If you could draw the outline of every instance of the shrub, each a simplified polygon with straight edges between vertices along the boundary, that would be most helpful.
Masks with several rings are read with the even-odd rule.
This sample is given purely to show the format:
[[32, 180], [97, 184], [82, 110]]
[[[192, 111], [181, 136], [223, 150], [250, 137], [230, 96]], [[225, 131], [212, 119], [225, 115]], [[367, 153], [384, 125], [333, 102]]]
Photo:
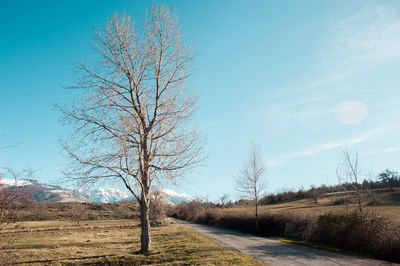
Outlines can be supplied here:
[[158, 192], [153, 193], [151, 202], [150, 203], [150, 207], [149, 211], [150, 221], [152, 226], [156, 226], [167, 225], [168, 223], [166, 217], [166, 215], [164, 205], [161, 198], [161, 194], [157, 191]]
[[211, 203], [207, 202], [203, 202], [199, 200], [193, 200], [195, 201], [187, 202], [189, 203], [183, 202], [168, 210], [168, 216], [176, 217], [179, 218], [190, 221], [197, 222], [199, 217], [199, 216], [204, 215], [204, 213], [212, 207], [215, 207], [215, 205]]
[[307, 224], [307, 219], [304, 217], [285, 214], [260, 214], [259, 219], [259, 232], [256, 231], [256, 223], [255, 216], [251, 214], [220, 214], [217, 210], [207, 209], [198, 202], [193, 202], [179, 205], [174, 208], [169, 210], [168, 215], [193, 222], [225, 228], [251, 234], [257, 234], [263, 236], [277, 236], [285, 234], [285, 229], [288, 223], [292, 223], [296, 231], [296, 232], [304, 230]]
[[329, 213], [319, 216], [315, 224], [310, 225], [311, 229], [306, 238], [307, 241], [328, 245], [372, 255], [377, 258], [398, 262], [400, 261], [400, 237], [399, 233], [389, 222], [386, 218], [366, 213], [355, 212], [349, 213]]
[[298, 216], [286, 214], [261, 214], [259, 217], [259, 232], [256, 231], [255, 220], [254, 215], [248, 214], [222, 214], [216, 209], [207, 208], [207, 204], [199, 202], [191, 202], [193, 203], [181, 204], [169, 209], [168, 215], [203, 224], [221, 227], [246, 233], [255, 234], [263, 236], [288, 236], [315, 243], [322, 244], [371, 255], [379, 259], [388, 260], [394, 262], [400, 262], [400, 234], [398, 229], [391, 224], [387, 218], [382, 217], [369, 213], [361, 213], [357, 211], [346, 213], [336, 213], [330, 212], [317, 217], [311, 216]]

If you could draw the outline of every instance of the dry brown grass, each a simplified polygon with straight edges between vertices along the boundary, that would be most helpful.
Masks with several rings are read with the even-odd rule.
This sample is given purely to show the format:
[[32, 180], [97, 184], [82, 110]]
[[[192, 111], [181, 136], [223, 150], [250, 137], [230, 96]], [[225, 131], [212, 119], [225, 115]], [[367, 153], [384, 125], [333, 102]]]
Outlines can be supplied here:
[[[2, 233], [1, 245], [5, 253], [17, 263], [32, 265], [51, 264], [49, 265], [70, 264], [107, 264], [111, 265], [120, 264], [138, 265], [147, 264], [222, 264], [263, 265], [249, 257], [240, 253], [228, 250], [216, 244], [207, 238], [179, 224], [171, 224], [167, 226], [152, 228], [153, 244], [153, 251], [147, 256], [137, 253], [140, 249], [140, 228], [137, 220], [100, 220], [98, 221], [86, 221], [78, 225], [71, 221], [47, 221], [21, 222], [9, 225]], [[3, 243], [3, 239], [9, 240]]]
[[39, 203], [32, 201], [23, 206], [16, 212], [16, 221], [31, 221], [54, 220], [105, 220], [128, 219], [138, 218], [139, 216], [138, 206], [136, 202], [132, 201], [113, 203], [94, 203], [64, 202], [60, 203], [50, 202], [45, 202]]
[[[330, 211], [337, 212], [345, 211], [346, 209], [345, 205], [334, 205], [333, 203], [336, 199], [340, 198], [340, 194], [336, 193], [336, 195], [319, 199], [316, 205], [312, 199], [305, 199], [269, 205], [259, 207], [259, 214], [268, 213], [274, 214], [277, 213], [281, 214], [308, 215], [321, 215]], [[364, 206], [365, 211], [368, 212], [387, 217], [400, 227], [400, 205], [393, 202], [391, 204]], [[244, 213], [249, 214], [254, 213], [254, 207], [245, 207], [241, 207], [227, 208], [218, 210], [222, 214], [237, 214]], [[348, 211], [352, 211], [358, 207], [355, 203], [348, 204]]]

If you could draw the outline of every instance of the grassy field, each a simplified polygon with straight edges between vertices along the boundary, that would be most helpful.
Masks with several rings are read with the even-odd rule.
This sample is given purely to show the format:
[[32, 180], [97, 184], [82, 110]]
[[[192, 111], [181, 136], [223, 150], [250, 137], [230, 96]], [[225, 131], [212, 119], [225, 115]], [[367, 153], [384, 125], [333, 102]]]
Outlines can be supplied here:
[[21, 206], [17, 212], [17, 221], [29, 221], [52, 220], [76, 220], [79, 215], [79, 220], [109, 220], [130, 219], [139, 218], [139, 209], [137, 204], [135, 201], [112, 203], [93, 203], [63, 202], [59, 203], [55, 202], [43, 202], [39, 203], [32, 201]]
[[98, 221], [84, 221], [78, 225], [71, 221], [49, 221], [19, 222], [8, 226], [1, 234], [0, 246], [3, 246], [3, 252], [12, 259], [14, 263], [32, 265], [87, 264], [107, 264], [111, 265], [120, 264], [138, 265], [149, 264], [196, 264], [206, 265], [221, 264], [262, 265], [262, 264], [243, 254], [226, 249], [216, 244], [207, 238], [183, 226], [175, 223], [162, 227], [152, 228], [153, 251], [147, 256], [138, 253], [140, 246], [140, 229], [138, 220], [100, 220]]
[[[264, 206], [260, 206], [259, 209], [260, 213], [286, 213], [302, 215], [318, 215], [323, 214], [330, 211], [342, 211], [346, 210], [344, 206], [339, 206], [325, 205], [321, 203], [314, 204], [311, 200], [307, 199], [283, 203]], [[365, 206], [364, 209], [369, 212], [373, 212], [381, 215], [389, 217], [392, 221], [400, 222], [400, 205], [387, 205], [383, 206]], [[236, 214], [241, 213], [254, 213], [254, 207], [235, 207], [233, 208], [228, 208], [219, 210], [223, 213], [232, 213]], [[356, 204], [349, 204], [348, 209], [352, 210], [357, 208]]]
[[[275, 213], [301, 215], [320, 215], [332, 211], [337, 212], [346, 210], [345, 204], [339, 205], [335, 205], [334, 202], [341, 198], [341, 193], [329, 193], [319, 198], [316, 204], [313, 199], [305, 199], [263, 206], [259, 206], [260, 213]], [[368, 205], [364, 201], [364, 207], [365, 211], [388, 217], [391, 220], [398, 225], [400, 225], [400, 189], [396, 189], [393, 191], [379, 191], [372, 197], [379, 203], [375, 205]], [[224, 214], [254, 213], [254, 207], [236, 207], [232, 208], [223, 208], [218, 211]], [[348, 204], [348, 210], [352, 210], [358, 208], [355, 203]]]

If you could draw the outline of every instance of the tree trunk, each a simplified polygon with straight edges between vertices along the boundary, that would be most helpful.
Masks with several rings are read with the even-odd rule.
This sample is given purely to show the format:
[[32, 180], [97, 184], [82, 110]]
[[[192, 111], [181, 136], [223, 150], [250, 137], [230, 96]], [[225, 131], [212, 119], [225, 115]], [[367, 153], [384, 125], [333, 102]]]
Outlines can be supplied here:
[[151, 244], [150, 227], [149, 212], [149, 208], [148, 203], [144, 201], [146, 200], [141, 200], [140, 203], [140, 208], [141, 216], [140, 214], [141, 224], [141, 253], [149, 253], [151, 249]]
[[362, 208], [361, 197], [360, 188], [358, 187], [358, 183], [356, 183], [356, 196], [357, 198], [359, 211], [362, 213]]
[[260, 232], [259, 231], [259, 222], [258, 207], [258, 203], [257, 200], [255, 206], [256, 204], [256, 233]]

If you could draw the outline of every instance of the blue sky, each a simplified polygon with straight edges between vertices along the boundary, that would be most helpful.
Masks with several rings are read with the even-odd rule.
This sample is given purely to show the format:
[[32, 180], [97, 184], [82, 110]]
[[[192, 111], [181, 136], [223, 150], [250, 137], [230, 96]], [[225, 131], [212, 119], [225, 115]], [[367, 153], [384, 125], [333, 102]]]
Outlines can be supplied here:
[[[193, 44], [196, 56], [196, 71], [190, 82], [195, 86], [200, 97], [199, 108], [193, 120], [207, 138], [208, 159], [206, 166], [197, 169], [182, 182], [180, 187], [173, 189], [200, 197], [215, 199], [228, 192], [235, 199], [234, 182], [247, 156], [248, 147], [251, 142], [258, 144], [268, 167], [266, 178], [268, 192], [278, 191], [284, 188], [337, 183], [335, 170], [340, 160], [340, 150], [346, 147], [351, 151], [359, 153], [361, 163], [366, 171], [378, 172], [387, 168], [400, 170], [400, 1], [184, 1], [165, 1], [178, 10], [185, 40]], [[58, 120], [60, 116], [51, 105], [55, 103], [70, 103], [74, 94], [62, 88], [73, 83], [72, 62], [93, 59], [90, 41], [94, 29], [104, 26], [107, 16], [126, 11], [140, 25], [145, 10], [151, 7], [152, 1], [1, 1], [0, 20], [0, 146], [17, 145], [12, 148], [0, 150], [0, 165], [18, 169], [29, 168], [36, 169], [35, 178], [48, 183], [63, 185], [61, 171], [66, 165], [62, 150], [56, 141], [68, 131]]]

